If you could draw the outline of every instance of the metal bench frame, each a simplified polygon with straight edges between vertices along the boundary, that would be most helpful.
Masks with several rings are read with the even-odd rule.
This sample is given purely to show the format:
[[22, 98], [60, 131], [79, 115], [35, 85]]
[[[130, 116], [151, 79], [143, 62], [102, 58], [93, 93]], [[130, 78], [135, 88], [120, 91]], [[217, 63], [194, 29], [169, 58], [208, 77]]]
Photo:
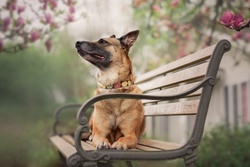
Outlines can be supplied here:
[[[192, 167], [196, 166], [196, 162], [197, 158], [195, 151], [200, 142], [203, 134], [205, 122], [210, 100], [212, 92], [214, 86], [216, 81], [216, 77], [222, 57], [224, 53], [230, 50], [231, 46], [230, 42], [226, 40], [221, 40], [216, 46], [211, 57], [207, 70], [205, 77], [201, 82], [191, 89], [190, 89], [185, 92], [171, 96], [160, 96], [132, 94], [109, 94], [101, 95], [94, 97], [90, 99], [83, 105], [69, 105], [59, 109], [55, 114], [56, 120], [53, 129], [54, 135], [57, 134], [56, 126], [57, 126], [58, 115], [62, 109], [69, 107], [80, 107], [77, 116], [78, 123], [80, 124], [75, 133], [75, 147], [77, 151], [76, 153], [70, 156], [67, 160], [67, 165], [71, 167], [72, 166], [79, 166], [82, 164], [85, 166], [97, 166], [99, 162], [107, 162], [111, 160], [123, 160], [127, 161], [127, 166], [132, 166], [129, 160], [169, 160], [179, 158], [184, 158], [185, 165], [188, 167]], [[136, 99], [159, 100], [170, 100], [183, 98], [201, 88], [203, 88], [202, 91], [195, 123], [192, 134], [190, 138], [186, 144], [181, 147], [177, 149], [172, 150], [156, 151], [151, 151], [113, 150], [105, 150], [85, 151], [82, 146], [81, 141], [81, 135], [89, 131], [88, 122], [84, 115], [88, 108], [92, 106], [95, 103], [101, 100], [118, 98], [127, 99]]]

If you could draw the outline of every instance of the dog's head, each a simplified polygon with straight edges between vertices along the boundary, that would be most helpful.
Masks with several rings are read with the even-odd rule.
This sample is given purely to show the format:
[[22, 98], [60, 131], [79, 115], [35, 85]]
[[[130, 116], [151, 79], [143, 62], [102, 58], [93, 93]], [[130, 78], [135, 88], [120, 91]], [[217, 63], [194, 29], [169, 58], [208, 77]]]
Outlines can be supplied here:
[[128, 33], [117, 39], [115, 35], [113, 35], [108, 38], [102, 38], [97, 41], [93, 42], [85, 41], [76, 41], [75, 46], [79, 55], [97, 67], [102, 71], [104, 71], [111, 68], [113, 66], [111, 65], [121, 66], [128, 63], [131, 64], [129, 59], [128, 54], [130, 48], [136, 40], [140, 30], [136, 30]]

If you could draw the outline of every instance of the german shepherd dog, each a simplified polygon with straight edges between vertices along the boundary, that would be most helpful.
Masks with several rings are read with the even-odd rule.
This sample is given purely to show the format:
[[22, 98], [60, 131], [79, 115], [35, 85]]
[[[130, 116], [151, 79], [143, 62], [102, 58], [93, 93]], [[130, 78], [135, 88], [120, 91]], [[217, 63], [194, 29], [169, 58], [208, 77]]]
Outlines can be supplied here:
[[[139, 33], [139, 29], [128, 33], [118, 39], [114, 34], [108, 38], [102, 38], [95, 42], [81, 41], [77, 41], [75, 44], [78, 54], [83, 58], [94, 65], [99, 69], [96, 76], [98, 87], [93, 94], [96, 95], [112, 93], [127, 93], [140, 94], [143, 92], [134, 84], [135, 80], [135, 76], [133, 74], [131, 61], [128, 55], [130, 47], [135, 43]], [[94, 104], [94, 110], [89, 121], [89, 125], [91, 130], [92, 136], [91, 135], [93, 146], [97, 149], [116, 149], [118, 150], [131, 148], [135, 148], [139, 137], [144, 131], [145, 122], [144, 119], [144, 110], [140, 100], [128, 99], [109, 99], [100, 101]]]

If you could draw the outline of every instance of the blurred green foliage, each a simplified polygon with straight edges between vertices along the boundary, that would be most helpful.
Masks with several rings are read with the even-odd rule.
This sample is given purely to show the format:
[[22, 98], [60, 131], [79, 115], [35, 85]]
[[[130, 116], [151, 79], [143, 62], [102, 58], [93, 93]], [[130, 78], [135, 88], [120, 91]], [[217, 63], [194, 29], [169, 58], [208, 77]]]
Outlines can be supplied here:
[[52, 131], [52, 125], [54, 120], [53, 115], [54, 110], [62, 104], [77, 102], [82, 103], [93, 94], [93, 88], [95, 85], [93, 76], [90, 76], [90, 70], [85, 64], [81, 62], [81, 58], [77, 54], [74, 48], [74, 42], [68, 37], [57, 34], [58, 36], [52, 52], [48, 54], [44, 49], [41, 49], [39, 43], [37, 43], [24, 51], [21, 51], [14, 54], [4, 52], [0, 54], [0, 127], [1, 131], [0, 154], [0, 166], [9, 167], [27, 167], [62, 166], [61, 161], [58, 161], [59, 157], [57, 152], [49, 141], [49, 136]]
[[230, 167], [249, 167], [250, 163], [249, 154], [250, 156], [250, 125], [240, 128], [228, 129], [224, 126], [218, 126], [214, 128], [208, 133], [206, 133], [198, 149], [198, 160], [197, 167], [217, 167], [221, 166]]

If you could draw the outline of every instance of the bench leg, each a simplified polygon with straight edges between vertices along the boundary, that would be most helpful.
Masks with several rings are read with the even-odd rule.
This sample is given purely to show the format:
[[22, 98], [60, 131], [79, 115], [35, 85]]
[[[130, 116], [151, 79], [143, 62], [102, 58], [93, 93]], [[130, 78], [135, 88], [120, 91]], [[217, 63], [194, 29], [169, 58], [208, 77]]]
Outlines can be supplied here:
[[133, 167], [132, 163], [130, 162], [132, 161], [126, 161], [126, 163], [127, 167]]

